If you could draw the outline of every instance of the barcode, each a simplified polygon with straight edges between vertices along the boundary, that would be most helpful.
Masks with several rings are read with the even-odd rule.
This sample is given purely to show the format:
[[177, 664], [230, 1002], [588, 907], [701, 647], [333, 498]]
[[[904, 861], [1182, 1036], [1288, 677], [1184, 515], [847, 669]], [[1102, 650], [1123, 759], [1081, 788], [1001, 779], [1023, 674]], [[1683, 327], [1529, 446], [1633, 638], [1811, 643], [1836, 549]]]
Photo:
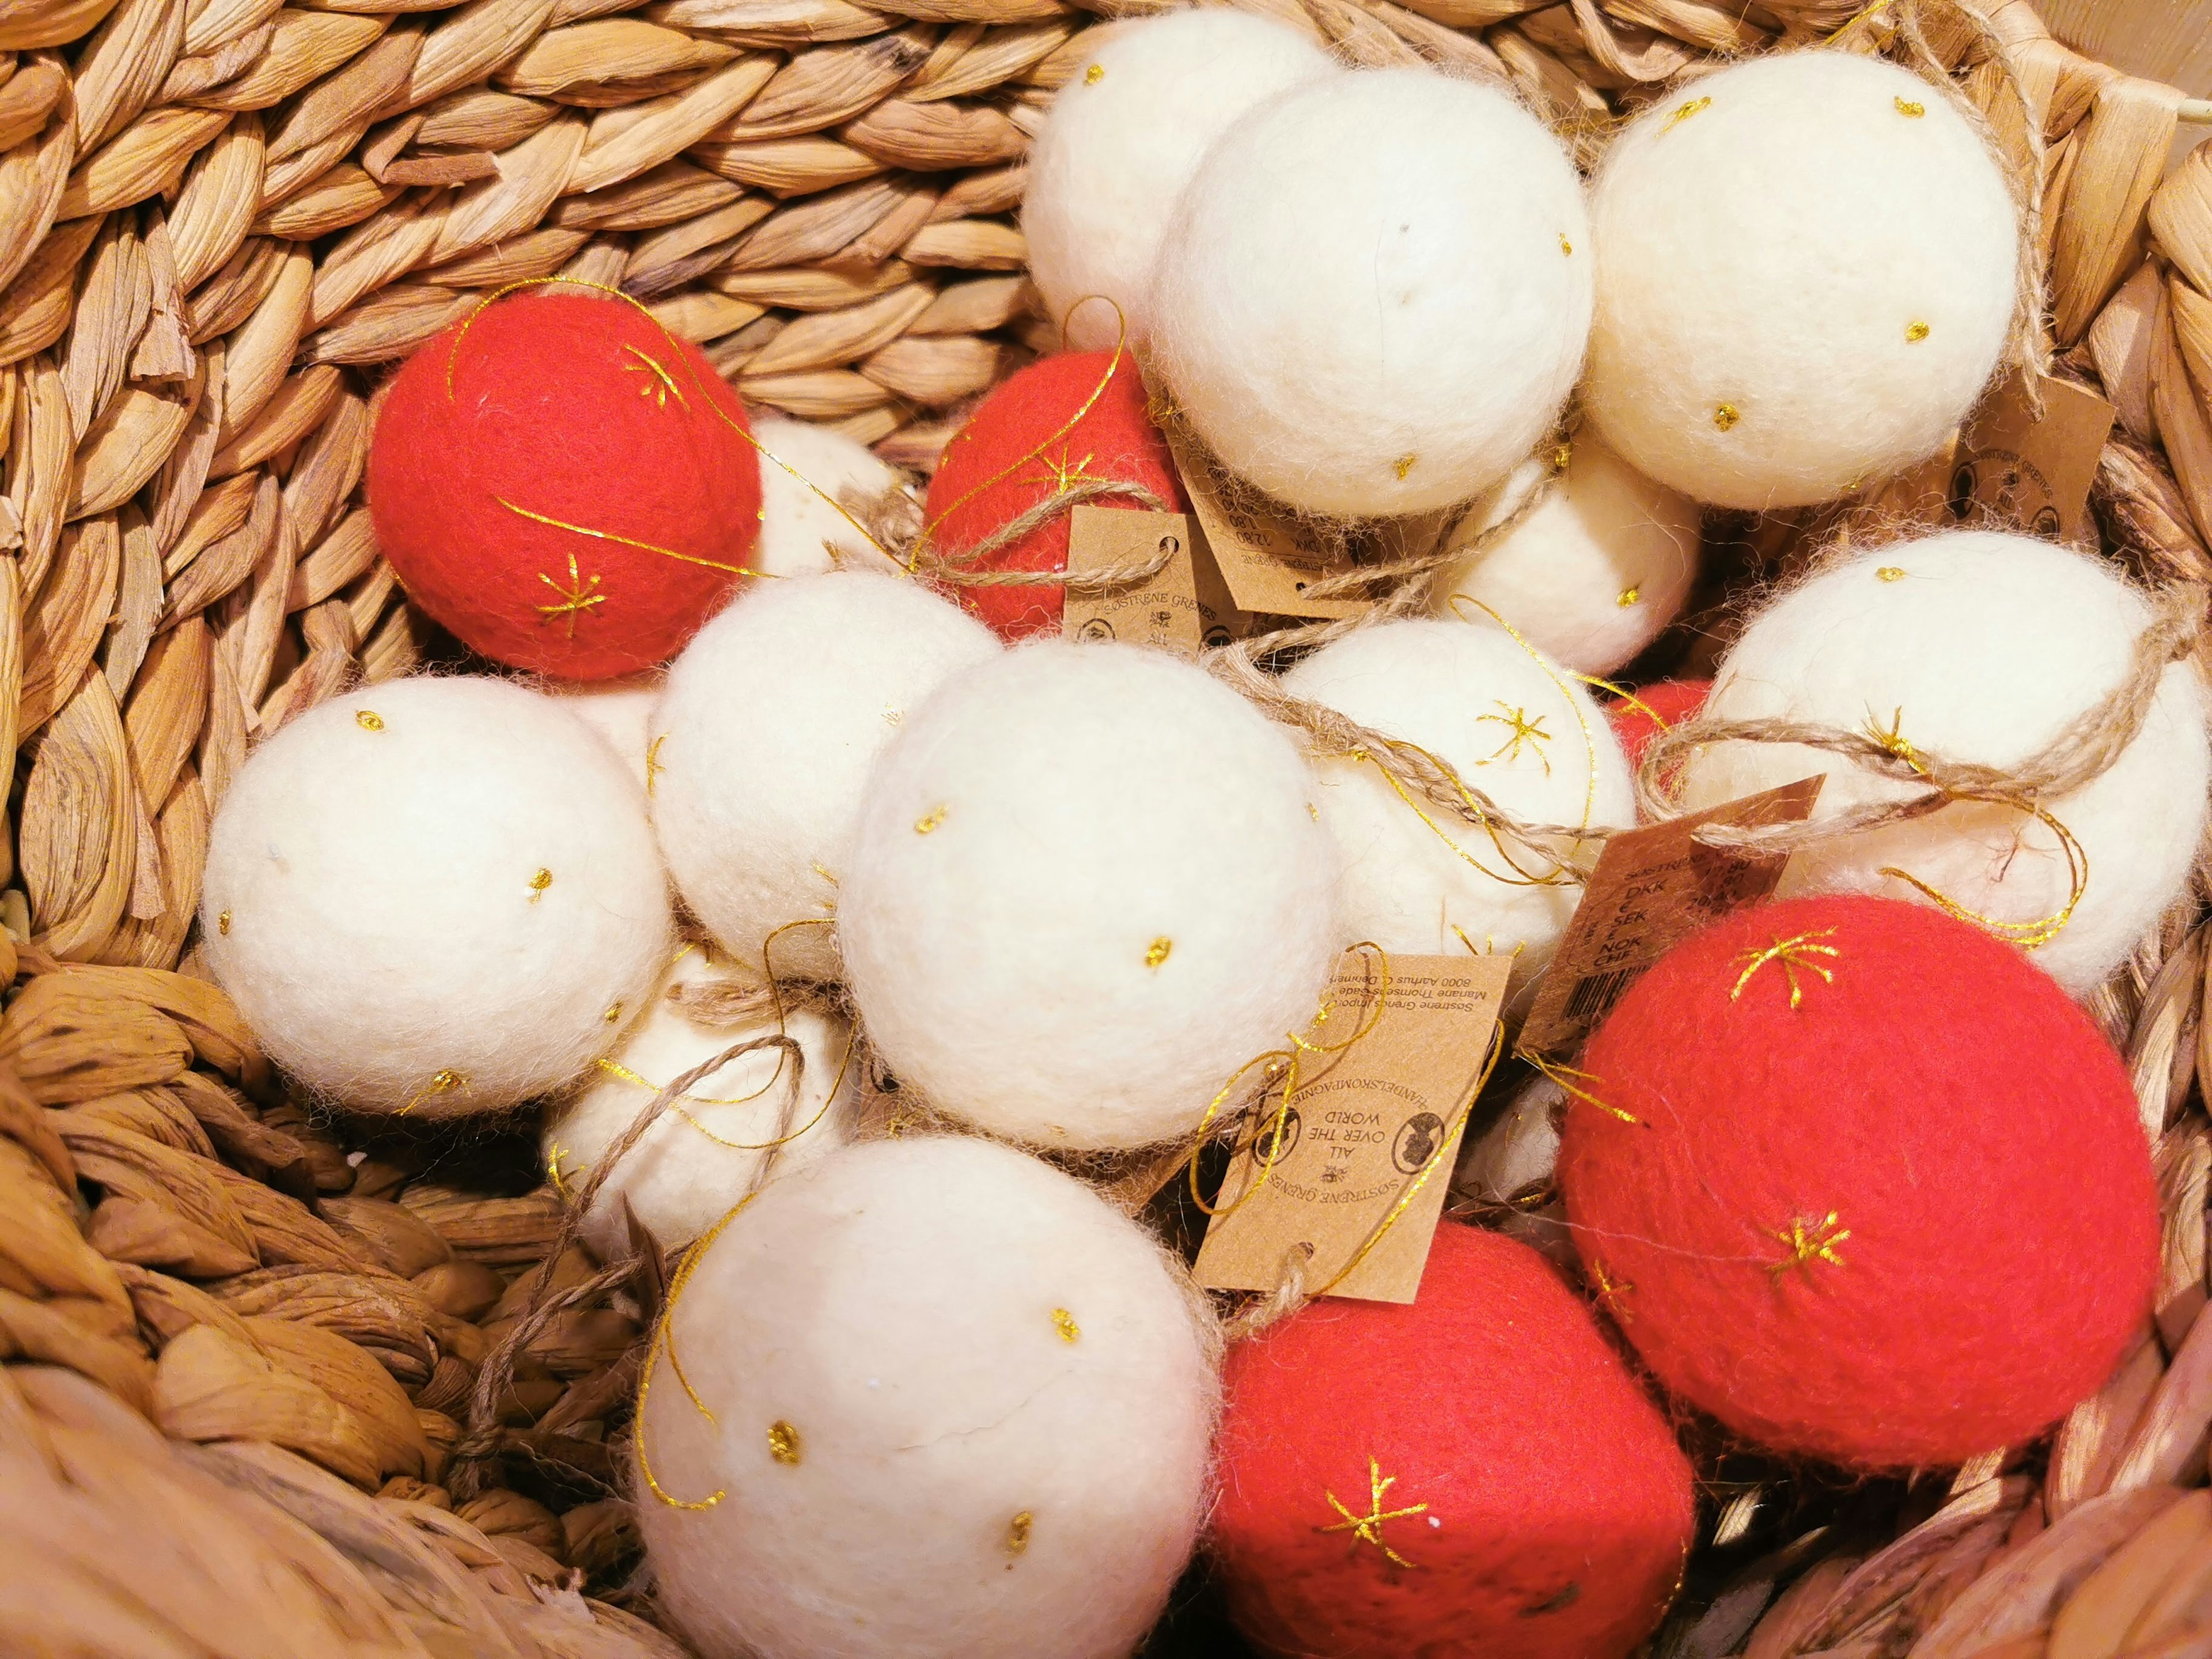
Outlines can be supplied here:
[[1566, 1004], [1563, 1018], [1568, 1024], [1583, 1028], [1593, 1027], [1601, 1020], [1625, 992], [1637, 970], [1632, 967], [1587, 977], [1577, 982]]

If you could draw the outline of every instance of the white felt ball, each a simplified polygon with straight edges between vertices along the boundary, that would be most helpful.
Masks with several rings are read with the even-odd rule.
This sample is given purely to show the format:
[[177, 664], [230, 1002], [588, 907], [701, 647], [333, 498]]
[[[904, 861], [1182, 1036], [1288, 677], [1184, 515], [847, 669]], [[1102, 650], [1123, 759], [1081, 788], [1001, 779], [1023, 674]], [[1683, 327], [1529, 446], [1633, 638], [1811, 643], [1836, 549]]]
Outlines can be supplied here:
[[[1477, 611], [1474, 623], [1412, 620], [1363, 628], [1328, 646], [1284, 676], [1284, 690], [1333, 708], [1364, 726], [1415, 744], [1449, 763], [1467, 784], [1524, 821], [1577, 828], [1633, 823], [1632, 775], [1609, 723], [1579, 683]], [[1583, 890], [1553, 877], [1555, 861], [1507, 839], [1503, 849], [1462, 817], [1448, 817], [1409, 786], [1404, 799], [1375, 763], [1334, 757], [1316, 763], [1319, 811], [1343, 856], [1339, 913], [1345, 941], [1370, 940], [1388, 952], [1454, 955], [1468, 949], [1520, 953], [1514, 981], [1522, 987], [1549, 961]]]
[[659, 694], [659, 673], [650, 673], [609, 681], [565, 681], [548, 679], [535, 683], [535, 688], [557, 701], [601, 736], [643, 787], [647, 780], [647, 757], [650, 713]]
[[[1874, 550], [1832, 567], [1787, 593], [1753, 621], [1721, 665], [1705, 715], [1726, 721], [1779, 717], [1873, 733], [1952, 761], [2009, 769], [2030, 759], [2123, 681], [2151, 610], [2109, 563], [2025, 537], [1958, 531]], [[2119, 965], [2185, 885], [2207, 819], [2206, 690], [2197, 670], [2185, 661], [2167, 666], [2145, 726], [2107, 772], [2072, 793], [2040, 801], [2087, 854], [2087, 884], [2069, 921], [2028, 957], [2077, 995], [2093, 989]], [[1789, 865], [1782, 892], [1862, 891], [1926, 902], [1927, 896], [1887, 870], [1905, 872], [1961, 908], [2002, 923], [2033, 924], [2063, 912], [2073, 885], [2059, 836], [2027, 812], [2005, 805], [1961, 802], [1911, 821], [1797, 850]], [[1693, 751], [1680, 777], [1685, 804], [1703, 807], [1819, 773], [1828, 774], [1814, 817], [1920, 793], [1911, 782], [1887, 781], [1828, 752], [1796, 745], [1727, 742]]]
[[774, 415], [754, 416], [754, 437], [765, 453], [761, 459], [763, 495], [760, 538], [747, 564], [764, 575], [787, 577], [817, 574], [835, 568], [892, 569], [876, 522], [883, 502], [899, 497], [908, 488], [905, 477], [854, 440], [812, 423]]
[[1189, 1133], [1235, 1070], [1311, 1024], [1337, 948], [1329, 842], [1312, 815], [1313, 778], [1292, 738], [1202, 670], [1164, 653], [1126, 646], [1054, 641], [1034, 642], [951, 680], [910, 719], [874, 774], [839, 904], [839, 926], [852, 991], [888, 1066], [936, 1106], [994, 1133], [1037, 1145], [1132, 1148]]
[[1032, 275], [1054, 323], [1066, 319], [1070, 349], [1111, 348], [1120, 330], [1112, 306], [1077, 302], [1101, 295], [1121, 307], [1133, 335], [1141, 336], [1149, 271], [1178, 197], [1217, 137], [1247, 110], [1279, 92], [1335, 71], [1334, 60], [1305, 35], [1257, 15], [1222, 7], [1185, 10], [1130, 24], [1112, 33], [1061, 90], [1030, 152], [1023, 219]]
[[1079, 1182], [1012, 1150], [975, 1139], [910, 1137], [851, 1146], [768, 1188], [716, 1238], [674, 1302], [667, 1345], [711, 1419], [691, 1401], [664, 1354], [641, 1399], [637, 1515], [663, 1604], [704, 1659], [1124, 1659], [1161, 1613], [1203, 1522], [1218, 1388], [1211, 1317], [1150, 1237]]
[[664, 879], [639, 787], [611, 749], [558, 702], [510, 682], [484, 678], [425, 678], [386, 684], [334, 699], [289, 723], [251, 757], [226, 796], [210, 833], [202, 913], [206, 962], [273, 1058], [312, 1090], [349, 1109], [429, 1116], [508, 1107], [569, 1080], [611, 1044], [610, 1010], [640, 1006], [672, 948]]
[[913, 579], [854, 570], [750, 584], [696, 636], [672, 666], [651, 723], [653, 825], [682, 896], [701, 923], [744, 966], [785, 976], [836, 978], [838, 960], [833, 928], [833, 919], [868, 769], [914, 707], [951, 672], [999, 654], [1000, 643], [987, 628]]
[[1638, 474], [1603, 444], [1587, 435], [1576, 439], [1565, 471], [1511, 529], [1484, 547], [1476, 539], [1522, 507], [1553, 473], [1548, 457], [1525, 463], [1486, 508], [1470, 514], [1457, 537], [1462, 554], [1438, 581], [1435, 609], [1439, 617], [1481, 616], [1464, 600], [1480, 600], [1565, 668], [1591, 675], [1606, 675], [1637, 656], [1679, 613], [1696, 578], [1700, 549], [1700, 509], [1686, 498]]
[[1880, 481], [1931, 453], [1967, 414], [2002, 356], [2014, 310], [2017, 223], [2014, 202], [1990, 143], [1940, 93], [1901, 68], [1841, 52], [1805, 51], [1754, 58], [1698, 80], [1653, 106], [1618, 138], [1593, 189], [1591, 210], [1600, 288], [1583, 404], [1600, 432], [1638, 470], [1700, 500], [1749, 510], [1816, 503]]
[[[711, 1072], [663, 1110], [600, 1187], [580, 1228], [582, 1239], [605, 1261], [629, 1249], [624, 1202], [666, 1251], [676, 1250], [708, 1231], [763, 1178], [799, 1168], [842, 1141], [858, 1080], [844, 1022], [803, 1009], [787, 1013], [781, 1033], [799, 1045], [799, 1063], [781, 1045], [757, 1048]], [[772, 1013], [740, 1024], [704, 1022], [669, 995], [696, 987], [742, 987], [753, 982], [695, 946], [687, 950], [583, 1086], [548, 1116], [541, 1138], [541, 1155], [572, 1199], [607, 1152], [666, 1085], [740, 1042], [776, 1037], [780, 1029]]]
[[1559, 413], [1581, 366], [1592, 307], [1593, 265], [1580, 180], [1558, 141], [1504, 93], [1419, 69], [1334, 75], [1270, 100], [1224, 134], [1187, 188], [1161, 251], [1151, 305], [1155, 362], [1196, 430], [1230, 469], [1297, 508], [1338, 515], [1401, 514], [1442, 507], [1494, 485], [1529, 453]]

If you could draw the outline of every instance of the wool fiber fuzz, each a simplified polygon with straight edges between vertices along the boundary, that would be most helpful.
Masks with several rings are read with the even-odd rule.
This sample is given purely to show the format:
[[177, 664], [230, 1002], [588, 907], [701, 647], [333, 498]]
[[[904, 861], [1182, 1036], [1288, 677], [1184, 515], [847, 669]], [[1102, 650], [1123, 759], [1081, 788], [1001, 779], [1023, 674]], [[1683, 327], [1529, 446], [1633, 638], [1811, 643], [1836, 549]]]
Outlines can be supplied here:
[[[1319, 651], [1283, 676], [1285, 690], [1334, 708], [1360, 724], [1420, 746], [1449, 763], [1466, 783], [1524, 820], [1574, 827], [1632, 823], [1632, 779], [1616, 737], [1585, 690], [1547, 658], [1479, 613], [1472, 623], [1411, 619], [1360, 629]], [[1451, 954], [1469, 948], [1521, 953], [1515, 983], [1524, 987], [1548, 962], [1582, 895], [1580, 885], [1530, 882], [1553, 872], [1552, 860], [1509, 842], [1503, 851], [1480, 831], [1414, 795], [1410, 803], [1371, 762], [1332, 757], [1316, 763], [1318, 808], [1343, 860], [1337, 912], [1343, 942], [1371, 941], [1390, 953]]]
[[1041, 640], [952, 678], [908, 720], [874, 772], [839, 902], [839, 928], [850, 985], [867, 1030], [892, 1071], [937, 1107], [992, 1133], [1036, 1146], [1130, 1148], [1188, 1133], [1237, 1068], [1311, 1024], [1338, 949], [1331, 845], [1313, 812], [1314, 780], [1292, 738], [1202, 670], [1164, 653], [1117, 644]]
[[1162, 1612], [1203, 1520], [1218, 1386], [1212, 1316], [1149, 1236], [1078, 1182], [1012, 1150], [975, 1139], [910, 1136], [852, 1146], [770, 1186], [713, 1242], [671, 1309], [670, 1347], [712, 1419], [694, 1407], [669, 1364], [659, 1364], [640, 1398], [641, 1440], [659, 1489], [696, 1509], [659, 1501], [639, 1479], [636, 1512], [663, 1602], [702, 1659], [1124, 1659]]
[[[799, 1061], [781, 1045], [757, 1048], [724, 1064], [668, 1105], [621, 1160], [597, 1194], [581, 1224], [581, 1237], [602, 1261], [613, 1261], [631, 1249], [623, 1209], [625, 1202], [666, 1252], [674, 1252], [707, 1232], [763, 1179], [799, 1168], [842, 1141], [856, 1090], [849, 1029], [842, 1021], [800, 1009], [788, 1013], [781, 1033], [798, 1045]], [[636, 1012], [617, 1048], [597, 1061], [594, 1074], [547, 1120], [541, 1139], [542, 1157], [571, 1200], [614, 1143], [674, 1079], [738, 1044], [780, 1034], [773, 1016], [744, 1026], [700, 1024], [669, 994], [692, 987], [753, 982], [695, 946], [683, 953], [658, 994]]]
[[814, 423], [777, 416], [761, 416], [755, 422], [755, 434], [766, 454], [761, 458], [762, 497], [759, 543], [751, 564], [761, 574], [781, 578], [821, 574], [836, 568], [890, 570], [894, 562], [862, 527], [870, 524], [870, 507], [908, 489], [903, 475], [854, 440]]
[[1000, 653], [991, 632], [910, 578], [850, 570], [757, 584], [705, 628], [672, 666], [651, 722], [653, 823], [677, 884], [691, 912], [732, 957], [757, 971], [823, 980], [839, 976], [836, 931], [827, 923], [834, 917], [870, 768], [911, 711], [946, 677]]
[[1437, 1229], [1418, 1301], [1410, 1305], [1319, 1300], [1231, 1352], [1219, 1455], [1222, 1494], [1211, 1545], [1237, 1625], [1263, 1651], [1306, 1659], [1623, 1659], [1656, 1627], [1674, 1592], [1696, 1522], [1692, 1471], [1666, 1425], [1572, 1291], [1535, 1251], [1489, 1231], [1448, 1222]]
[[1530, 453], [1557, 416], [1580, 370], [1592, 310], [1593, 265], [1580, 180], [1556, 138], [1503, 92], [1419, 68], [1349, 72], [1301, 86], [1256, 108], [1221, 137], [1184, 193], [1155, 269], [1151, 340], [1155, 362], [1193, 426], [1229, 469], [1294, 507], [1341, 516], [1405, 514], [1443, 507], [1497, 484]]
[[1781, 902], [1738, 912], [1670, 951], [1632, 988], [1584, 1049], [1559, 1170], [1578, 1247], [1629, 1340], [1671, 1391], [1759, 1444], [1863, 1468], [1954, 1466], [1984, 1449], [2027, 1443], [2101, 1386], [2148, 1316], [2156, 1273], [2160, 1223], [2150, 1158], [2126, 1069], [2091, 1021], [2012, 947], [1936, 911], [1867, 896]]
[[[2135, 641], [2151, 620], [2149, 606], [2110, 563], [2024, 537], [1960, 531], [1874, 550], [1835, 566], [1787, 593], [1753, 620], [1722, 664], [1706, 714], [1726, 720], [1784, 717], [1873, 733], [1946, 759], [2012, 769], [2037, 754], [2126, 678]], [[2086, 994], [2117, 968], [2182, 890], [2206, 823], [2208, 776], [2206, 688], [2193, 665], [2170, 665], [2144, 726], [2109, 770], [2077, 791], [2039, 803], [2074, 836], [2086, 858], [2087, 883], [2070, 919], [2030, 956], [2075, 995]], [[2028, 812], [2003, 804], [1959, 802], [1926, 817], [1802, 849], [1791, 860], [1781, 895], [1838, 890], [1925, 897], [1890, 870], [1907, 872], [1966, 910], [2010, 925], [2055, 920], [2068, 904], [2073, 880], [2059, 836]], [[1917, 793], [1919, 785], [1882, 779], [1830, 752], [1795, 745], [1729, 743], [1701, 747], [1681, 773], [1685, 804], [1704, 807], [1820, 772], [1828, 774], [1814, 817]], [[2049, 928], [2017, 926], [2008, 931], [2033, 938]]]
[[594, 680], [634, 673], [671, 658], [748, 573], [759, 532], [762, 467], [738, 396], [695, 346], [672, 336], [632, 302], [539, 293], [506, 299], [473, 312], [422, 347], [393, 377], [380, 405], [368, 464], [368, 498], [379, 544], [414, 602], [473, 649], [501, 662], [565, 678]]
[[[1069, 557], [1073, 520], [1064, 509], [991, 554], [966, 557], [1024, 514], [1085, 484], [1109, 483], [1138, 485], [1171, 511], [1188, 512], [1188, 502], [1167, 443], [1150, 417], [1143, 380], [1132, 355], [1102, 350], [1048, 356], [1019, 371], [993, 390], [950, 443], [929, 487], [926, 507], [928, 544], [947, 560], [981, 572], [1064, 572]], [[1065, 591], [1054, 584], [962, 585], [953, 589], [959, 603], [1010, 642], [1060, 630]], [[1146, 506], [1143, 495], [1107, 494], [1088, 502], [1103, 507]]]
[[542, 681], [536, 688], [560, 702], [608, 744], [643, 788], [648, 781], [647, 756], [651, 712], [660, 694], [658, 674], [643, 674], [617, 680], [592, 682]]
[[1436, 613], [1446, 617], [1465, 614], [1463, 598], [1482, 601], [1566, 669], [1590, 675], [1607, 675], [1634, 658], [1678, 615], [1697, 575], [1700, 550], [1700, 509], [1686, 498], [1638, 474], [1609, 449], [1587, 435], [1574, 441], [1565, 477], [1510, 531], [1486, 548], [1471, 543], [1520, 507], [1553, 467], [1548, 458], [1523, 463], [1488, 513], [1471, 514], [1459, 538], [1465, 550], [1437, 582]]
[[224, 799], [211, 830], [201, 915], [206, 962], [273, 1059], [319, 1096], [349, 1109], [440, 1116], [507, 1108], [568, 1081], [610, 1046], [623, 1011], [641, 1006], [672, 946], [665, 883], [640, 788], [607, 745], [558, 702], [510, 682], [483, 678], [424, 678], [386, 684], [331, 700], [288, 723], [252, 755]]
[[1937, 90], [1902, 68], [1849, 52], [1810, 50], [1754, 58], [1709, 76], [1655, 103], [1617, 139], [1593, 187], [1590, 210], [1598, 267], [1598, 300], [1583, 404], [1598, 430], [1636, 469], [1698, 500], [1753, 511], [1821, 502], [1881, 481], [1933, 453], [1968, 413], [2004, 352], [2016, 297], [2017, 210], [1990, 143]]
[[[1113, 347], [1124, 317], [1133, 336], [1142, 337], [1150, 270], [1177, 199], [1212, 144], [1240, 115], [1279, 92], [1338, 71], [1330, 56], [1304, 35], [1260, 16], [1224, 8], [1186, 9], [1130, 24], [1113, 35], [1063, 87], [1031, 151], [1022, 219], [1033, 277], [1053, 322], [1066, 321], [1067, 344], [1078, 351]], [[1081, 304], [1095, 296], [1114, 302]]]

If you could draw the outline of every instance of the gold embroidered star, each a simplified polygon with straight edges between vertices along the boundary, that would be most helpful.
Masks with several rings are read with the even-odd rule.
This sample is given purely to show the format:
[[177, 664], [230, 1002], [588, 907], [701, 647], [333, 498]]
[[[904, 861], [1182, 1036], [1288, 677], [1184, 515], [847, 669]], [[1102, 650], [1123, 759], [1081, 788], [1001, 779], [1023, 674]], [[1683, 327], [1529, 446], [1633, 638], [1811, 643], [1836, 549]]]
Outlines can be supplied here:
[[1476, 723], [1494, 722], [1508, 727], [1506, 739], [1488, 759], [1478, 763], [1486, 765], [1502, 759], [1510, 764], [1515, 761], [1526, 745], [1540, 762], [1547, 776], [1552, 769], [1543, 745], [1551, 740], [1553, 735], [1544, 729], [1542, 715], [1530, 720], [1523, 708], [1511, 707], [1499, 701], [1495, 704], [1504, 714], [1478, 715]]
[[1802, 1006], [1802, 987], [1797, 974], [1801, 966], [1831, 985], [1834, 981], [1833, 970], [1808, 958], [1815, 956], [1838, 958], [1841, 952], [1834, 947], [1811, 942], [1832, 936], [1837, 930], [1832, 927], [1777, 940], [1768, 947], [1743, 951], [1736, 959], [1747, 964], [1730, 993], [1730, 1001], [1739, 1000], [1746, 988], [1767, 963], [1780, 962], [1788, 981], [1790, 1009], [1796, 1011]]
[[1395, 1483], [1396, 1477], [1382, 1477], [1377, 1460], [1370, 1455], [1370, 1504], [1367, 1515], [1357, 1515], [1326, 1488], [1325, 1499], [1344, 1519], [1340, 1522], [1315, 1528], [1322, 1534], [1351, 1533], [1356, 1540], [1371, 1544], [1395, 1565], [1409, 1568], [1416, 1565], [1392, 1548], [1382, 1538], [1382, 1528], [1389, 1522], [1425, 1514], [1429, 1506], [1424, 1503], [1387, 1511], [1382, 1508], [1389, 1488]]
[[1770, 1235], [1789, 1249], [1790, 1255], [1782, 1261], [1768, 1264], [1768, 1271], [1778, 1281], [1793, 1269], [1803, 1269], [1809, 1278], [1814, 1262], [1823, 1261], [1839, 1267], [1846, 1264], [1832, 1247], [1850, 1237], [1850, 1230], [1838, 1228], [1838, 1213], [1832, 1210], [1822, 1218], [1795, 1218], [1786, 1230], [1776, 1231]]
[[680, 388], [662, 365], [635, 346], [625, 343], [623, 349], [638, 361], [620, 365], [622, 372], [647, 374], [647, 380], [640, 388], [640, 396], [653, 402], [657, 409], [665, 409], [668, 398], [673, 394], [680, 406], [689, 407]]
[[538, 579], [554, 592], [557, 603], [536, 606], [546, 623], [566, 617], [566, 636], [574, 639], [577, 617], [589, 609], [605, 603], [606, 596], [599, 591], [602, 579], [596, 573], [588, 577], [588, 584], [580, 574], [576, 556], [572, 553], [568, 556], [568, 587], [564, 588], [550, 576], [541, 571]]
[[1064, 494], [1080, 483], [1103, 482], [1089, 470], [1094, 456], [1090, 453], [1071, 462], [1067, 448], [1064, 445], [1057, 459], [1039, 457], [1042, 473], [1026, 477], [1024, 482], [1046, 484], [1054, 495]]
[[1635, 1287], [1631, 1281], [1612, 1279], [1601, 1264], [1592, 1261], [1589, 1270], [1600, 1301], [1619, 1322], [1626, 1323], [1631, 1316], [1623, 1298]]

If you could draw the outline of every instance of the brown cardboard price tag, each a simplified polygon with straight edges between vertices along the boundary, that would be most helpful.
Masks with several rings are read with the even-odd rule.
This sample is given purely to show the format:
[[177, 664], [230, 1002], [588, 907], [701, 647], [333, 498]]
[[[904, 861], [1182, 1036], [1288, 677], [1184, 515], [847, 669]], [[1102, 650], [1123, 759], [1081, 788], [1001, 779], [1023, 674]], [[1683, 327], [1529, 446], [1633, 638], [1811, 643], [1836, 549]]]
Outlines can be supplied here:
[[1808, 819], [1825, 779], [1817, 775], [1671, 821], [1618, 835], [1608, 840], [1522, 1027], [1519, 1048], [1536, 1054], [1566, 1054], [1577, 1049], [1638, 975], [1674, 945], [1720, 917], [1771, 896], [1783, 875], [1789, 854], [1754, 853], [1702, 844], [1693, 837], [1698, 827], [1716, 823], [1749, 828]]
[[1508, 956], [1387, 957], [1370, 950], [1346, 953], [1333, 982], [1326, 1015], [1300, 1056], [1297, 1086], [1286, 1102], [1266, 1102], [1259, 1134], [1231, 1163], [1194, 1268], [1199, 1283], [1212, 1288], [1273, 1291], [1291, 1253], [1304, 1257], [1306, 1286], [1329, 1295], [1406, 1304], [1415, 1299], [1469, 1109], [1487, 1071], [1513, 958]]
[[1949, 498], [1954, 519], [1973, 520], [1978, 506], [2007, 526], [2016, 525], [2031, 534], [2075, 542], [2091, 532], [2087, 501], [2105, 444], [2117, 416], [2113, 405], [2087, 388], [2051, 378], [2042, 381], [2044, 416], [2036, 418], [2016, 373], [1984, 399], [1960, 434], [1954, 462]]
[[1066, 591], [1062, 630], [1066, 637], [1116, 641], [1166, 650], [1195, 659], [1205, 631], [1194, 575], [1191, 526], [1184, 514], [1079, 505], [1071, 511], [1068, 574], [1141, 566], [1163, 553], [1168, 556], [1164, 568], [1146, 580], [1119, 585], [1106, 592]]

